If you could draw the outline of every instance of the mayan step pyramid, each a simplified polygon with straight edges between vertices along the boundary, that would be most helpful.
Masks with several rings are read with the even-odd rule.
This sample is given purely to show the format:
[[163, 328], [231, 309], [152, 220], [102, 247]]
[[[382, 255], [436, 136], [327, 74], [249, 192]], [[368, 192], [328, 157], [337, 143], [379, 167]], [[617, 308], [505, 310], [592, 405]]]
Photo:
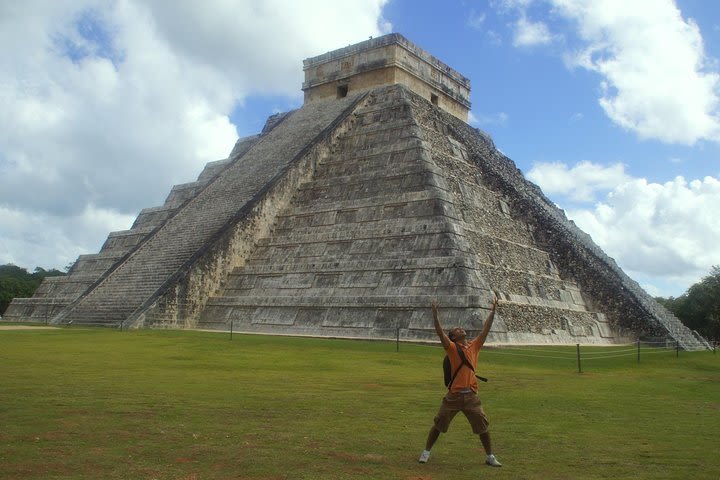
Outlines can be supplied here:
[[15, 299], [6, 313], [6, 320], [132, 328], [192, 328], [282, 334], [423, 341], [436, 339], [428, 306], [434, 298], [440, 302], [445, 326], [460, 325], [472, 333], [480, 330], [494, 291], [503, 299], [488, 341], [499, 343], [613, 344], [644, 338], [664, 338], [688, 349], [703, 348], [704, 340], [655, 302], [533, 185], [526, 181], [513, 162], [497, 150], [488, 135], [468, 125], [469, 80], [396, 33], [305, 60], [304, 104], [300, 109], [270, 117], [260, 135], [240, 139], [227, 159], [208, 164], [196, 182], [174, 187], [163, 206], [143, 210], [129, 231], [111, 233], [99, 254], [81, 256], [65, 277], [47, 279], [32, 299]]

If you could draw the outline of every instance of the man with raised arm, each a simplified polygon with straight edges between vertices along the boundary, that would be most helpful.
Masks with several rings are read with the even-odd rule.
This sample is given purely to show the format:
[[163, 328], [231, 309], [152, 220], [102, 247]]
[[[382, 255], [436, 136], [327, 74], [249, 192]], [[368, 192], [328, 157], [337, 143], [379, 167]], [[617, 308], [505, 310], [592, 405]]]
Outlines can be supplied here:
[[498, 468], [502, 466], [493, 454], [490, 436], [488, 430], [489, 423], [477, 394], [478, 386], [475, 371], [479, 351], [482, 347], [492, 326], [495, 312], [498, 302], [498, 297], [494, 294], [490, 313], [484, 323], [481, 333], [475, 338], [468, 341], [465, 330], [459, 327], [452, 328], [446, 335], [441, 325], [438, 315], [438, 301], [433, 301], [431, 305], [435, 330], [450, 360], [452, 377], [445, 396], [428, 435], [426, 446], [419, 459], [419, 463], [426, 463], [430, 456], [430, 451], [441, 433], [447, 432], [449, 425], [456, 414], [462, 411], [467, 418], [472, 428], [474, 434], [478, 434], [486, 454], [485, 464]]

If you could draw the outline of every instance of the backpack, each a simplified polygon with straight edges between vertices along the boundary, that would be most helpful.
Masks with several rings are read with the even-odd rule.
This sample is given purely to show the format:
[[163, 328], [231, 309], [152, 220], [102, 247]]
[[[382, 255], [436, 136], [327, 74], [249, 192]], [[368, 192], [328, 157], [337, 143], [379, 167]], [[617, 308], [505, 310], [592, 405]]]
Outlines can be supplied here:
[[[449, 389], [462, 366], [465, 365], [469, 368], [474, 372], [474, 368], [472, 366], [467, 360], [460, 346], [456, 342], [457, 351], [461, 359], [461, 363], [457, 370], [453, 374], [451, 370], [452, 369], [450, 360], [448, 355], [445, 356], [443, 362], [444, 384]], [[487, 383], [488, 379], [487, 378], [476, 375], [475, 376], [480, 380]]]

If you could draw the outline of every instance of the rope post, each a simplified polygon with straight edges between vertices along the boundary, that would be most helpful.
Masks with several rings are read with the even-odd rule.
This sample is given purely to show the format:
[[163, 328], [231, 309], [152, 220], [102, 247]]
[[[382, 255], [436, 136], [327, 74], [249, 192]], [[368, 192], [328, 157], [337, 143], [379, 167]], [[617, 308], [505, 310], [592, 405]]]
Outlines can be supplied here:
[[396, 328], [396, 352], [399, 352], [399, 342], [400, 330], [399, 326], [397, 327]]
[[679, 342], [680, 341], [676, 340], [676, 358], [679, 358]]
[[577, 350], [577, 359], [578, 369], [578, 373], [582, 373], [581, 364], [580, 347], [580, 343], [576, 344]]
[[637, 344], [637, 363], [640, 363], [640, 339], [638, 339]]
[[233, 332], [233, 328], [234, 320], [231, 320], [230, 331], [230, 340], [232, 341]]

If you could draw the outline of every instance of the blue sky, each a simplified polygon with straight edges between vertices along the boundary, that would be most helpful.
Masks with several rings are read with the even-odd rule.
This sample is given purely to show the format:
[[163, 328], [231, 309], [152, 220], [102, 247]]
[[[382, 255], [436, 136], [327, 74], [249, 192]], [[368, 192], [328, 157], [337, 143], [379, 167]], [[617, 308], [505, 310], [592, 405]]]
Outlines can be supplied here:
[[109, 231], [128, 229], [140, 209], [162, 204], [172, 185], [194, 180], [206, 162], [227, 157], [237, 137], [259, 132], [268, 115], [301, 106], [302, 59], [388, 32], [397, 32], [471, 79], [471, 124], [488, 132], [501, 150], [636, 280], [653, 295], [678, 296], [720, 262], [720, 99], [720, 6], [717, 2], [696, 0], [549, 0], [431, 1], [381, 0], [291, 2], [287, 0], [243, 1], [36, 0], [0, 5], [0, 264], [11, 262], [24, 267], [62, 268], [82, 254], [98, 252]]

